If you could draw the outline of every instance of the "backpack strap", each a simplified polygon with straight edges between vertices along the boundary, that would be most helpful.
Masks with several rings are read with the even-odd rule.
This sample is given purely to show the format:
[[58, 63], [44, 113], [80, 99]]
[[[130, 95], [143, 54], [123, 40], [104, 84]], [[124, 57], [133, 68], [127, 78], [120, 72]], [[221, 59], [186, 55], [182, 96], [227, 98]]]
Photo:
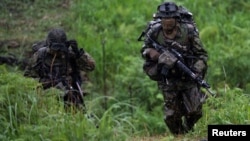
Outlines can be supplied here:
[[45, 60], [47, 54], [46, 53], [46, 47], [43, 47], [39, 49], [35, 52], [37, 55], [36, 63], [33, 67], [38, 73], [39, 77], [42, 78], [46, 76], [46, 75], [50, 72], [46, 71]]
[[188, 34], [188, 39], [192, 39], [194, 36], [194, 31], [196, 31], [196, 27], [192, 24], [187, 24]]
[[47, 44], [45, 40], [41, 41], [38, 42], [33, 44], [32, 47], [32, 51], [33, 53], [37, 51], [41, 48], [47, 46]]
[[192, 24], [196, 24], [195, 23], [193, 19], [193, 14], [186, 8], [182, 6], [179, 6], [178, 8], [178, 12], [179, 12], [181, 17], [179, 18], [181, 18], [180, 21], [184, 23]]
[[149, 41], [148, 37], [149, 37], [154, 40], [156, 41], [157, 35], [158, 37], [159, 32], [162, 28], [161, 23], [160, 24], [161, 20], [159, 19], [155, 21], [152, 21], [148, 22], [152, 24], [149, 24], [146, 33], [145, 31], [145, 36], [147, 33], [147, 36], [146, 36], [144, 41], [147, 45], [147, 43], [151, 43], [151, 41]]

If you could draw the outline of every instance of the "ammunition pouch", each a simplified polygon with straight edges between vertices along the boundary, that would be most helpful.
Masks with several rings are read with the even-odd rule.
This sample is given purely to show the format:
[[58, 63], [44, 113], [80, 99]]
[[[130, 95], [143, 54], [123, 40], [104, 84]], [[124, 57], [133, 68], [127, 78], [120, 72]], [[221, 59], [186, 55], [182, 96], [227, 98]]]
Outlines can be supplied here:
[[150, 61], [146, 61], [143, 65], [143, 69], [146, 74], [148, 75], [151, 80], [157, 81], [161, 79], [160, 74], [157, 72], [159, 71], [157, 62]]

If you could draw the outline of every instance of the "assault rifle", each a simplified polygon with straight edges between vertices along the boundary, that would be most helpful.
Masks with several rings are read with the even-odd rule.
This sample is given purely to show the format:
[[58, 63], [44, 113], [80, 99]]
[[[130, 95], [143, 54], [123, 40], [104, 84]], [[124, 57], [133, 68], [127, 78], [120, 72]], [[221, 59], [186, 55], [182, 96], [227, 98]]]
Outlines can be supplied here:
[[[152, 44], [152, 46], [160, 53], [164, 53], [162, 52], [167, 51], [173, 55], [177, 58], [176, 65], [179, 69], [185, 73], [190, 77], [197, 83], [202, 87], [206, 89], [210, 94], [215, 95], [209, 90], [210, 86], [206, 81], [202, 79], [202, 77], [197, 75], [190, 69], [185, 65], [184, 60], [182, 56], [178, 51], [173, 48], [169, 47], [171, 48], [166, 48], [162, 46], [157, 43], [150, 37], [148, 36], [150, 35], [146, 34], [147, 37]], [[163, 66], [164, 71], [163, 69], [162, 72], [166, 71], [166, 70]]]
[[72, 73], [70, 74], [72, 79], [72, 88], [77, 91], [75, 91], [75, 95], [74, 95], [76, 99], [76, 104], [79, 104], [83, 106], [84, 110], [86, 110], [86, 107], [84, 101], [84, 94], [81, 88], [82, 80], [80, 73], [80, 71], [77, 64], [75, 59], [71, 58], [72, 59], [69, 59], [70, 64], [72, 68]]

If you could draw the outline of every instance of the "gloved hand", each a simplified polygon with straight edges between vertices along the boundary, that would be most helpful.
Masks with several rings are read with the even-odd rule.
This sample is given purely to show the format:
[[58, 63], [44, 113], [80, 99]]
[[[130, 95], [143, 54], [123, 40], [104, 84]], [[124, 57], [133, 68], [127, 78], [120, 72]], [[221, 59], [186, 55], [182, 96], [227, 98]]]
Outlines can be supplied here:
[[147, 48], [143, 51], [142, 56], [145, 58], [147, 58], [154, 61], [157, 61], [160, 55], [161, 54], [157, 51], [155, 50], [157, 49], [151, 48]]
[[185, 46], [183, 46], [179, 43], [175, 41], [171, 43], [171, 46], [178, 48], [184, 51], [187, 51], [187, 47]]
[[199, 60], [194, 64], [194, 68], [196, 72], [201, 73], [205, 71], [206, 67], [206, 65], [203, 60]]
[[84, 52], [83, 48], [82, 50], [81, 48], [79, 51], [77, 41], [75, 40], [69, 40], [68, 43], [71, 47], [73, 52], [76, 54], [76, 58], [79, 58]]
[[79, 52], [78, 47], [77, 41], [75, 40], [70, 40], [68, 42], [69, 46], [71, 46], [72, 50], [74, 51], [72, 52], [78, 53]]
[[158, 63], [159, 65], [163, 65], [169, 69], [173, 68], [173, 67], [177, 61], [178, 60], [173, 54], [166, 50], [167, 51], [165, 51], [159, 56]]

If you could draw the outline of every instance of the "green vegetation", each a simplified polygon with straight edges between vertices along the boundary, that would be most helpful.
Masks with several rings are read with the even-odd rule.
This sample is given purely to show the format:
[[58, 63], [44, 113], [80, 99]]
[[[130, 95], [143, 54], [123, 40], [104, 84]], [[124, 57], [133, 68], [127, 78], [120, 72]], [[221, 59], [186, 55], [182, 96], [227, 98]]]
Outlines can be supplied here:
[[[176, 0], [176, 4], [182, 4], [192, 12], [200, 32], [203, 43], [209, 54], [209, 68], [207, 78], [212, 87], [212, 91], [216, 93], [216, 97], [209, 96], [204, 106], [204, 116], [197, 123], [194, 131], [182, 136], [174, 136], [169, 132], [164, 123], [162, 110], [163, 100], [161, 93], [157, 89], [157, 85], [142, 72], [142, 60], [139, 52], [142, 45], [137, 39], [148, 21], [152, 19], [152, 15], [162, 0], [128, 0], [124, 1], [110, 0], [93, 0], [89, 1], [77, 0], [42, 0], [1, 0], [0, 5], [1, 12], [0, 17], [0, 55], [14, 54], [21, 59], [30, 55], [32, 43], [45, 38], [47, 32], [50, 28], [59, 26], [65, 29], [70, 39], [74, 38], [79, 41], [78, 46], [82, 47], [96, 59], [96, 70], [89, 74], [91, 83], [85, 86], [90, 94], [85, 99], [88, 110], [86, 114], [78, 113], [66, 113], [63, 109], [63, 103], [58, 99], [61, 92], [55, 89], [42, 90], [39, 83], [32, 79], [23, 77], [22, 70], [14, 66], [0, 65], [0, 140], [6, 140], [31, 141], [35, 140], [52, 141], [78, 141], [87, 140], [91, 141], [148, 140], [164, 140], [168, 141], [189, 140], [194, 141], [206, 138], [207, 134], [207, 124], [250, 124], [250, 73], [250, 62], [247, 58], [250, 54], [250, 33], [249, 22], [250, 2], [246, 0], [237, 1], [233, 0], [224, 1], [210, 0]], [[17, 47], [12, 44], [17, 43]]]

